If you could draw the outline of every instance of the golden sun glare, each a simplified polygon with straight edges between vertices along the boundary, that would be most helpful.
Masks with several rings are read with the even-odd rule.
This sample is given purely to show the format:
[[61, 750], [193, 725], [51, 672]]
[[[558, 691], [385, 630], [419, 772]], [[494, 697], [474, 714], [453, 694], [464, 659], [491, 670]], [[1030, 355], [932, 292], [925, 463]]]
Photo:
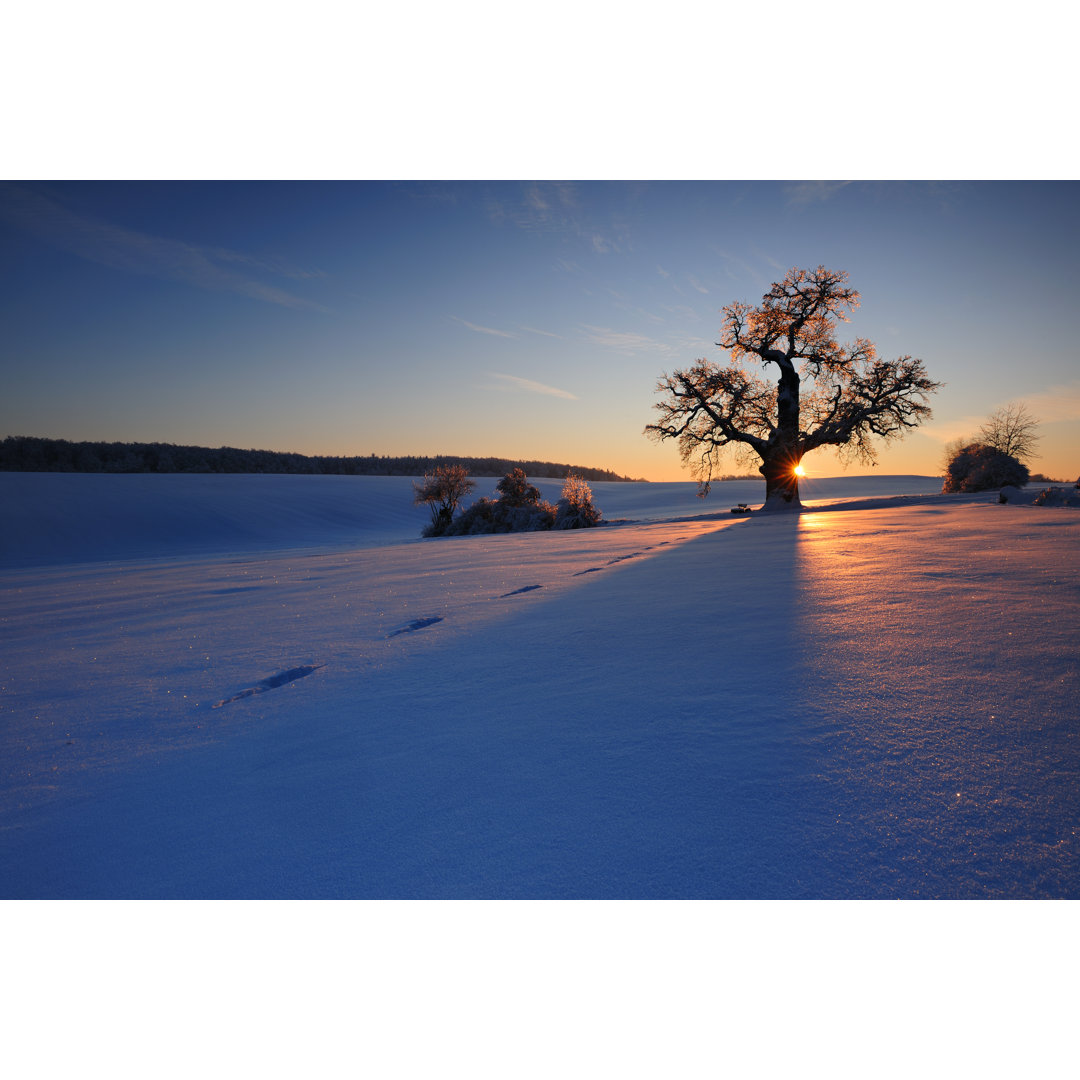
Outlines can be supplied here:
[[802, 465], [799, 464], [795, 466], [793, 471], [795, 476], [801, 478], [805, 476], [805, 471]]

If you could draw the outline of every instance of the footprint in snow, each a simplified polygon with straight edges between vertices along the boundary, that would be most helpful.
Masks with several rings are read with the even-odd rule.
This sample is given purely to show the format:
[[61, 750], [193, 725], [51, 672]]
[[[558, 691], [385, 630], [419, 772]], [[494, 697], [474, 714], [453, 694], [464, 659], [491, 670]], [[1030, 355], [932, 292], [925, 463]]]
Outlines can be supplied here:
[[402, 634], [411, 633], [443, 621], [443, 617], [429, 617], [415, 620], [407, 625], [394, 631], [387, 635], [387, 639], [395, 637]]
[[576, 573], [572, 576], [580, 576], [591, 573], [598, 572], [609, 566], [643, 555], [648, 548], [643, 551], [637, 551], [613, 558], [602, 566], [590, 568]]
[[501, 595], [499, 598], [506, 598], [542, 588], [542, 585], [536, 584], [534, 585], [529, 585]]
[[325, 665], [317, 664], [315, 665], [305, 665], [289, 669], [267, 678], [252, 687], [246, 689], [237, 694], [214, 705], [213, 708], [219, 708], [230, 703], [277, 688], [295, 680], [306, 677]]
[[617, 563], [643, 555], [645, 551], [638, 551], [619, 556], [608, 561], [607, 565], [613, 565]]

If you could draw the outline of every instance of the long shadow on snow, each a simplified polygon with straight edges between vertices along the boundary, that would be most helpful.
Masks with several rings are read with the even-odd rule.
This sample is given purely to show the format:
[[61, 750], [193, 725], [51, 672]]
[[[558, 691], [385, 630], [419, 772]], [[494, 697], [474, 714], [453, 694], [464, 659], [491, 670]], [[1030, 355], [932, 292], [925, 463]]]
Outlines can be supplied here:
[[[43, 845], [34, 846], [34, 861], [49, 872], [21, 895], [75, 896], [489, 898], [779, 898], [830, 895], [836, 812], [800, 684], [794, 518], [760, 516], [583, 579], [580, 588], [532, 604], [518, 616], [485, 627], [411, 670], [380, 669], [333, 695], [331, 683], [304, 724], [293, 717], [141, 777], [66, 818], [78, 834], [76, 867], [65, 870]], [[197, 778], [207, 769], [229, 781], [206, 791]], [[143, 812], [138, 832], [125, 825], [134, 807]]]

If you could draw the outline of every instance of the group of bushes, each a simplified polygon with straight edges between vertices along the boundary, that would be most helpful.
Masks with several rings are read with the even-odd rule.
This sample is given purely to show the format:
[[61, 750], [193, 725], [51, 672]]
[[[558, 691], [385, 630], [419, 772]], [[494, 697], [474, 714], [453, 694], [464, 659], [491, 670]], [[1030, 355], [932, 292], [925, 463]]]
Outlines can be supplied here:
[[591, 489], [582, 477], [571, 475], [567, 477], [555, 506], [544, 500], [538, 488], [528, 482], [525, 472], [517, 467], [504, 476], [496, 486], [499, 496], [494, 499], [481, 497], [455, 517], [459, 501], [475, 487], [461, 466], [439, 466], [431, 473], [426, 474], [422, 483], [415, 485], [415, 503], [428, 503], [432, 514], [431, 523], [422, 530], [425, 537], [470, 535], [594, 527], [600, 522], [601, 512], [593, 505]]

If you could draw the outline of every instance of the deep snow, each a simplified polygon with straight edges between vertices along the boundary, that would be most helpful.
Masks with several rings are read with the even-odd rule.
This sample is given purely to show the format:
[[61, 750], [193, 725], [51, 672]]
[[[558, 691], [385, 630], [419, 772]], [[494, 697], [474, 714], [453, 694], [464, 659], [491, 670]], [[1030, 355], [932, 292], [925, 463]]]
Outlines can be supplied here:
[[[896, 497], [785, 517], [733, 518], [728, 505], [753, 499], [719, 484], [708, 501], [696, 500], [693, 485], [592, 485], [605, 518], [637, 522], [590, 531], [422, 541], [416, 538], [427, 511], [409, 505], [409, 481], [398, 478], [279, 477], [115, 477], [0, 474], [0, 496], [12, 512], [0, 559], [2, 757], [0, 894], [7, 897], [589, 897], [688, 898], [1080, 897], [1080, 719], [1076, 641], [1080, 623], [1080, 515], [1068, 508], [998, 505], [992, 498], [919, 495], [919, 482], [902, 477]], [[880, 494], [858, 479], [804, 488], [806, 499]]]

